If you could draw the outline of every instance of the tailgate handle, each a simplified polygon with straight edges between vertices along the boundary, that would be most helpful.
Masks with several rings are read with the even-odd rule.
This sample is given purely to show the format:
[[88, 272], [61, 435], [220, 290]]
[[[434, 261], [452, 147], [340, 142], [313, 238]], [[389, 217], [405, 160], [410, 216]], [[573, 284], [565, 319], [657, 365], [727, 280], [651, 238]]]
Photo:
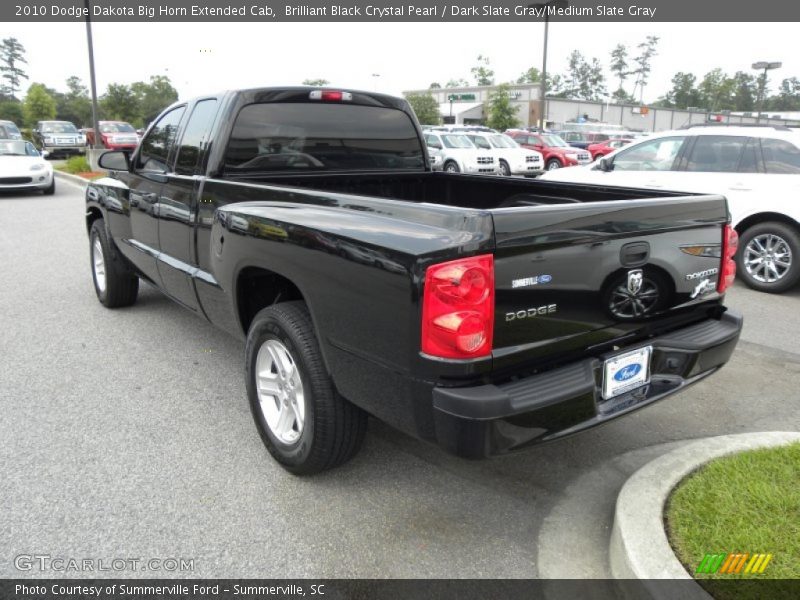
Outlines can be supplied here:
[[648, 242], [633, 242], [623, 245], [620, 251], [620, 262], [623, 267], [637, 267], [642, 266], [648, 262], [650, 250], [650, 246]]

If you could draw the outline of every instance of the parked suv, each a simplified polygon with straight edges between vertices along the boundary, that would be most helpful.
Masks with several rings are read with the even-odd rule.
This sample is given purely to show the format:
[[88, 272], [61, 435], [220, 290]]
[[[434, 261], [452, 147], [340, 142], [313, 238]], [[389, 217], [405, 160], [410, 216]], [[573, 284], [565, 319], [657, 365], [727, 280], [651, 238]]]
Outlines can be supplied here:
[[466, 135], [479, 150], [486, 150], [492, 153], [498, 160], [500, 173], [505, 176], [513, 175], [534, 176], [540, 175], [544, 169], [544, 161], [541, 153], [529, 149], [523, 148], [507, 135], [496, 133], [467, 133]]
[[519, 130], [508, 130], [507, 134], [524, 148], [535, 150], [542, 153], [546, 170], [555, 170], [563, 167], [587, 164], [591, 162], [591, 156], [587, 151], [570, 146], [559, 135], [535, 133]]
[[[100, 140], [103, 147], [113, 150], [126, 150], [131, 151], [135, 149], [139, 141], [139, 137], [136, 132], [135, 128], [127, 122], [119, 121], [99, 121], [98, 125], [100, 132]], [[87, 129], [86, 134], [87, 142], [91, 145], [95, 145], [95, 134], [94, 129]]]
[[76, 127], [73, 123], [65, 121], [38, 121], [32, 132], [34, 140], [42, 151], [47, 151], [50, 157], [86, 154], [86, 138]]
[[0, 139], [22, 140], [22, 135], [19, 129], [15, 123], [11, 121], [5, 120], [0, 120]]
[[478, 150], [465, 134], [457, 133], [450, 133], [443, 131], [426, 131], [424, 134], [425, 142], [429, 149], [438, 150], [442, 152], [443, 171], [448, 172], [461, 172], [471, 174], [499, 174], [499, 164], [491, 152]]
[[800, 281], [800, 172], [800, 134], [785, 127], [701, 126], [655, 134], [617, 150], [590, 166], [545, 174], [543, 178], [558, 181], [722, 194], [727, 198], [733, 225], [739, 234], [738, 275], [749, 287], [766, 292], [784, 292]]

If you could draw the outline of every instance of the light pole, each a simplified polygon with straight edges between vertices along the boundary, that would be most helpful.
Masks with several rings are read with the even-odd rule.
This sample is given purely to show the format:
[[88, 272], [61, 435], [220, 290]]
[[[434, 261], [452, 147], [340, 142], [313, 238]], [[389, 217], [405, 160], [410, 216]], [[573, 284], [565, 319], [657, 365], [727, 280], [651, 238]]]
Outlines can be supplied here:
[[545, 117], [546, 99], [547, 54], [548, 40], [549, 18], [548, 9], [566, 9], [569, 5], [568, 0], [552, 0], [542, 3], [534, 3], [527, 6], [533, 10], [544, 10], [544, 41], [542, 70], [540, 82], [540, 108], [539, 112], [540, 130], [544, 131], [546, 121]]
[[758, 110], [756, 123], [759, 123], [762, 110], [767, 81], [767, 71], [780, 68], [782, 66], [782, 62], [768, 62], [762, 61], [751, 64], [754, 70], [764, 70], [763, 75], [760, 82], [757, 102]]
[[[98, 121], [97, 99], [93, 44], [90, 16], [91, 12], [90, 0], [85, 0], [86, 16], [86, 27], [88, 50], [90, 77], [90, 84], [92, 100], [92, 126], [94, 130], [94, 138], [92, 146], [94, 149], [101, 148]], [[94, 160], [94, 154], [90, 157]], [[92, 167], [94, 170], [94, 163]]]

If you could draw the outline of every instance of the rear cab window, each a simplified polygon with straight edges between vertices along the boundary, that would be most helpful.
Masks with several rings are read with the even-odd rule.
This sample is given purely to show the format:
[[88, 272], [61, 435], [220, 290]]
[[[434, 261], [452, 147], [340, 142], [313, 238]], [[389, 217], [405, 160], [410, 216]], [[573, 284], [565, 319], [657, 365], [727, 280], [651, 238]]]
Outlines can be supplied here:
[[301, 102], [252, 103], [242, 108], [236, 118], [225, 153], [224, 166], [226, 173], [361, 170], [400, 169], [423, 170], [425, 166], [424, 151], [416, 129], [409, 115], [398, 109], [372, 106]]

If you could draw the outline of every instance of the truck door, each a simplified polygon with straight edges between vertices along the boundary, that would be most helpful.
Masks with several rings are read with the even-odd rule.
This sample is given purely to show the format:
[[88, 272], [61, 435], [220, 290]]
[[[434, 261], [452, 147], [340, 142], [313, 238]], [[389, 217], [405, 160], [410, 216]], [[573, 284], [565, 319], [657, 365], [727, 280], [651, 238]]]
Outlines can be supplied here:
[[202, 171], [202, 159], [208, 144], [208, 138], [217, 110], [217, 100], [213, 98], [198, 101], [192, 109], [176, 151], [175, 169], [167, 173], [159, 199], [158, 222], [159, 255], [158, 268], [164, 290], [171, 296], [192, 310], [197, 311], [199, 307], [194, 285], [194, 274], [198, 271], [194, 230], [198, 212], [196, 201]]
[[158, 229], [159, 200], [166, 181], [170, 156], [173, 152], [179, 125], [186, 108], [185, 105], [173, 109], [161, 117], [142, 140], [140, 150], [132, 167], [129, 196], [131, 236], [130, 243], [136, 250], [130, 257], [141, 271], [157, 284], [161, 284], [157, 266], [157, 259], [159, 250]]

